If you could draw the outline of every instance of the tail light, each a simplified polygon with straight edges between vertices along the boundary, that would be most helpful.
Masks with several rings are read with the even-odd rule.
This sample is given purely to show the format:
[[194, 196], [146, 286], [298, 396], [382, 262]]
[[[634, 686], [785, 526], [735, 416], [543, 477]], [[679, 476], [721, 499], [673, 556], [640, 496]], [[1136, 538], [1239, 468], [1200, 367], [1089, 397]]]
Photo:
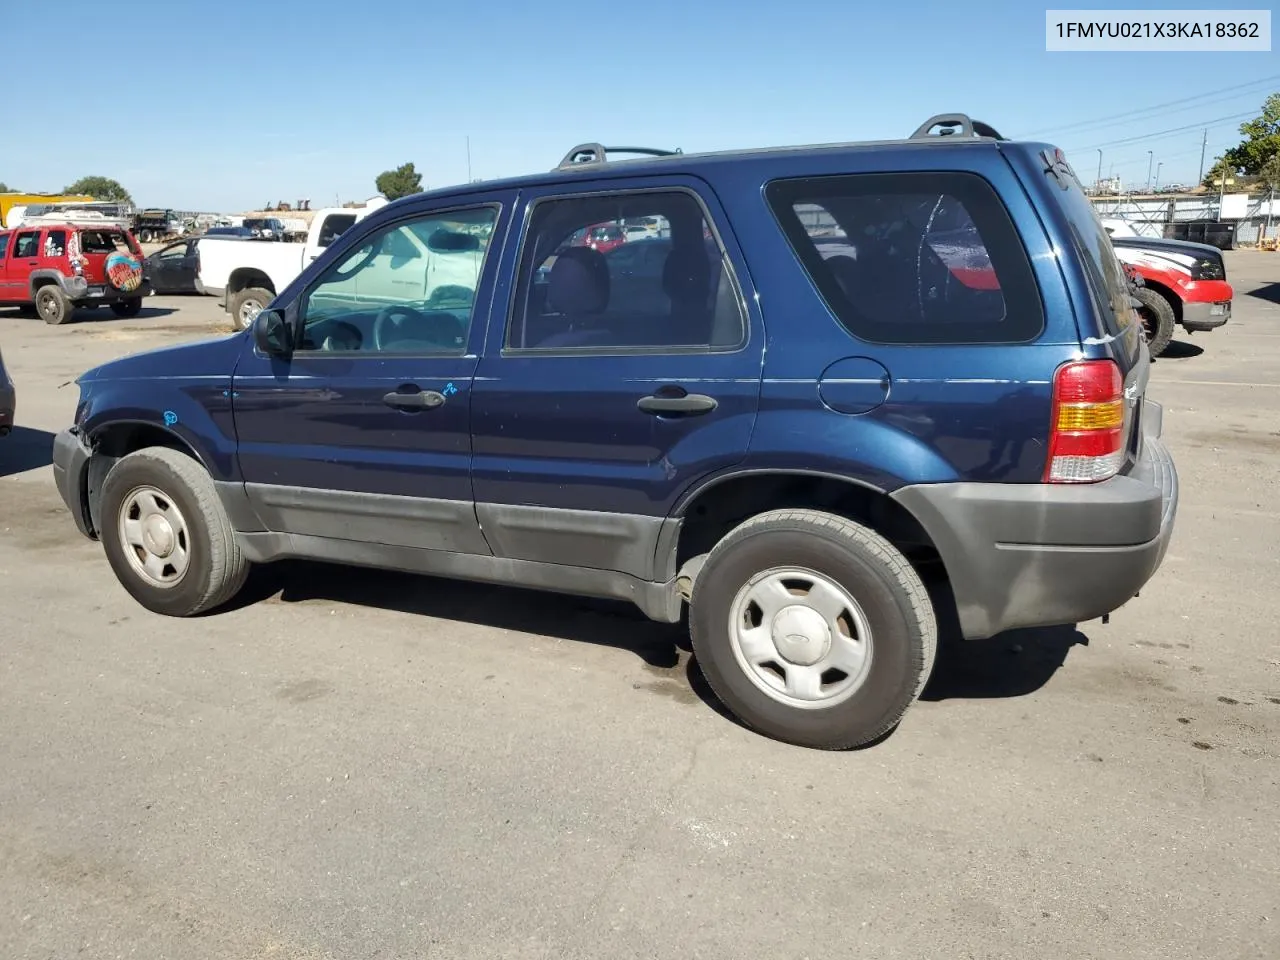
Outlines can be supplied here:
[[1052, 483], [1076, 483], [1101, 481], [1115, 475], [1123, 464], [1124, 452], [1123, 426], [1124, 422], [1123, 380], [1118, 366], [1110, 359], [1070, 362], [1058, 368], [1054, 379], [1051, 429], [1045, 481]]

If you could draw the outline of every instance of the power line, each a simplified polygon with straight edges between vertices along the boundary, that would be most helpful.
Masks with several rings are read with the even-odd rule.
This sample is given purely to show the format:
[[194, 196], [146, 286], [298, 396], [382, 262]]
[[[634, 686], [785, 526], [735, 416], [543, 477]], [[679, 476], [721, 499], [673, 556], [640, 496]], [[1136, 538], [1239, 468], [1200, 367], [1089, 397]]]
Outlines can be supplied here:
[[[1167, 154], [1161, 153], [1156, 155], [1156, 161], [1164, 163], [1168, 163], [1169, 161], [1197, 154], [1199, 151], [1199, 147], [1196, 148], [1171, 154]], [[1111, 163], [1111, 166], [1116, 169], [1120, 169], [1138, 164], [1145, 164], [1149, 161], [1143, 156], [1137, 158]]]
[[[1123, 120], [1153, 111], [1186, 104], [1224, 93], [1243, 90], [1249, 87], [1257, 87], [1280, 80], [1280, 73], [1273, 77], [1263, 77], [1247, 83], [1239, 83], [1232, 87], [1223, 87], [1219, 90], [1211, 90], [1192, 96], [1140, 108], [1091, 120], [1079, 120], [1079, 122], [1066, 124], [1065, 127], [1047, 127], [1031, 133], [1020, 134], [1017, 140], [1030, 140], [1044, 133], [1061, 133], [1094, 127], [1104, 127], [1111, 124], [1112, 120]], [[1195, 104], [1200, 107], [1209, 104]]]
[[1097, 143], [1077, 148], [1071, 152], [1084, 152], [1104, 147], [1111, 147], [1146, 141], [1196, 129], [1210, 127], [1220, 124], [1255, 116], [1257, 111], [1249, 111], [1244, 113], [1222, 117], [1205, 121], [1200, 121], [1183, 126], [1122, 139]]

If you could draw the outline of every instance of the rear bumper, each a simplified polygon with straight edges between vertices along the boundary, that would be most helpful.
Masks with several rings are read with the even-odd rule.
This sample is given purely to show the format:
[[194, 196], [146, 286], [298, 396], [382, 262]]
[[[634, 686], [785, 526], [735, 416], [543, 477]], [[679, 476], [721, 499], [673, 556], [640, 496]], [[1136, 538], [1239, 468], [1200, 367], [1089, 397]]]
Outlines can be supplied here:
[[137, 290], [125, 292], [106, 284], [91, 284], [83, 277], [77, 276], [63, 279], [63, 289], [69, 299], [79, 304], [109, 303], [146, 297], [153, 292], [149, 280], [144, 279]]
[[918, 519], [937, 547], [950, 580], [964, 637], [978, 639], [1016, 628], [1072, 624], [1097, 618], [1120, 607], [1147, 583], [1163, 560], [1173, 533], [1178, 497], [1178, 479], [1172, 459], [1159, 437], [1161, 409], [1151, 401], [1141, 421], [1147, 426], [1138, 462], [1130, 473], [1100, 483], [1075, 485], [962, 483], [907, 486], [892, 495]]
[[53, 446], [53, 471], [56, 486], [80, 533], [89, 538], [94, 538], [86, 496], [87, 490], [86, 478], [91, 452], [79, 436], [67, 428], [56, 435]]

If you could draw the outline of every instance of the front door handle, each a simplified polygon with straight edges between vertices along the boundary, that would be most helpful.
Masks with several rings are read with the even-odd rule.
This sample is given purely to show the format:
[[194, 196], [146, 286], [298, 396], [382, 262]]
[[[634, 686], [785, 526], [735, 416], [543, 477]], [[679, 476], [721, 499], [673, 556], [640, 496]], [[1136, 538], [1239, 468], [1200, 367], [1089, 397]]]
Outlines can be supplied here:
[[444, 395], [437, 391], [419, 391], [411, 393], [391, 392], [384, 395], [383, 399], [384, 403], [397, 408], [411, 410], [434, 409], [444, 404], [446, 399]]
[[637, 403], [637, 408], [642, 412], [657, 415], [682, 414], [694, 415], [712, 412], [719, 404], [713, 397], [697, 394], [687, 394], [682, 396], [664, 396], [652, 395], [641, 398]]

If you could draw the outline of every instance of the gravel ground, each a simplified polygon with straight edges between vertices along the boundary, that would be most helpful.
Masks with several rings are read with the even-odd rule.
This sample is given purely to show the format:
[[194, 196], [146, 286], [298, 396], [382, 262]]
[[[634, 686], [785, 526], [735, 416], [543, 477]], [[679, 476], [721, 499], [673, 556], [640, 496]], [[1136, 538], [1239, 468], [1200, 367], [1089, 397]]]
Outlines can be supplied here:
[[1280, 653], [1275, 586], [1280, 578], [1280, 254], [1229, 254], [1238, 299], [1227, 328], [1181, 341], [1153, 369], [1152, 396], [1166, 404], [1165, 430], [1183, 481], [1178, 533], [1160, 574], [1109, 623], [1013, 634], [947, 651], [927, 692], [894, 736], [869, 751], [833, 755], [783, 746], [741, 729], [715, 709], [677, 630], [646, 623], [625, 606], [305, 563], [265, 571], [236, 610], [183, 622], [146, 614], [116, 584], [98, 546], [80, 539], [52, 486], [48, 443], [75, 410], [74, 375], [116, 355], [205, 335], [226, 319], [211, 299], [154, 297], [138, 320], [117, 321], [104, 311], [58, 329], [0, 310], [0, 348], [19, 389], [19, 431], [0, 443], [0, 948], [2, 957], [359, 958], [830, 958], [1267, 958], [1280, 957]]

